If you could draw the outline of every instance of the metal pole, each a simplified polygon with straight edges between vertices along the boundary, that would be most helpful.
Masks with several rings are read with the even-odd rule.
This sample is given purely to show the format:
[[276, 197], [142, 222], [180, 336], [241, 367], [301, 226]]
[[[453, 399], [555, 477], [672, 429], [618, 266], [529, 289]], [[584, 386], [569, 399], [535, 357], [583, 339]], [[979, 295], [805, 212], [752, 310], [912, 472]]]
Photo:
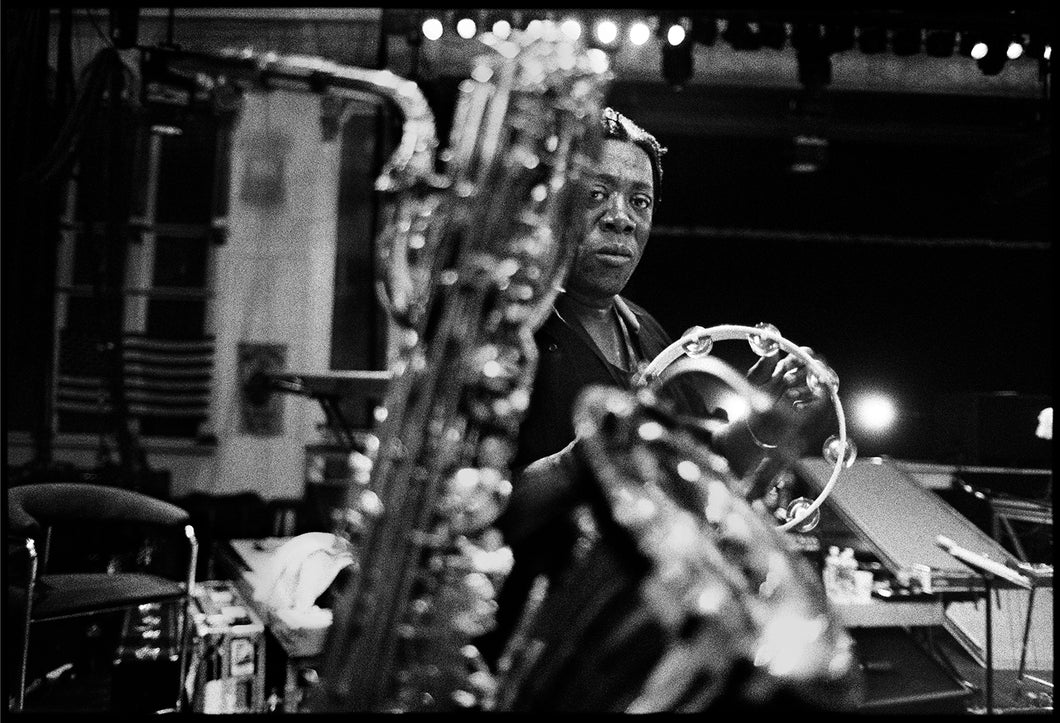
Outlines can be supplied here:
[[992, 646], [992, 607], [993, 603], [992, 596], [992, 575], [984, 572], [983, 576], [986, 600], [985, 637], [986, 675], [985, 687], [986, 693], [986, 715], [993, 715], [993, 669]]

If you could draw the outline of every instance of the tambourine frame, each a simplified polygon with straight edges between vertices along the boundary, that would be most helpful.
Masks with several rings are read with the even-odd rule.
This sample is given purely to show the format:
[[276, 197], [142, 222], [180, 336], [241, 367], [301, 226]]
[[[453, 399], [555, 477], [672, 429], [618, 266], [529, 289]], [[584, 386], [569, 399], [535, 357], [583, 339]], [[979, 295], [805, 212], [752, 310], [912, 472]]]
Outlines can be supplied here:
[[844, 411], [838, 393], [838, 379], [834, 371], [800, 347], [784, 337], [772, 328], [737, 325], [718, 325], [709, 328], [693, 327], [657, 355], [640, 374], [644, 384], [652, 386], [665, 382], [678, 374], [698, 371], [716, 376], [750, 401], [752, 409], [759, 412], [766, 411], [771, 403], [764, 394], [733, 369], [719, 360], [709, 357], [710, 349], [697, 355], [689, 354], [687, 348], [708, 338], [711, 342], [744, 339], [753, 344], [753, 337], [762, 337], [775, 342], [779, 348], [793, 355], [805, 364], [808, 374], [812, 373], [827, 390], [837, 418], [839, 450], [830, 478], [816, 498], [797, 516], [776, 527], [783, 532], [792, 529], [814, 514], [820, 507], [837, 482], [844, 466], [848, 444]]

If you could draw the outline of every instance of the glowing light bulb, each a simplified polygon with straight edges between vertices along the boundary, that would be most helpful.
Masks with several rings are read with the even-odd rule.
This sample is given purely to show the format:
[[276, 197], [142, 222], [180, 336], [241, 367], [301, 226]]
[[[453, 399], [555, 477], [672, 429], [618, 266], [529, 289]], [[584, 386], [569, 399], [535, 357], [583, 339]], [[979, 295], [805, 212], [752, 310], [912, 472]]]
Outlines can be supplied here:
[[896, 418], [896, 412], [894, 404], [891, 399], [881, 394], [872, 394], [862, 397], [857, 403], [855, 408], [860, 425], [868, 430], [879, 431], [889, 428]]
[[618, 35], [618, 27], [616, 23], [610, 20], [603, 20], [597, 24], [595, 33], [598, 40], [604, 44], [610, 44], [614, 42]]
[[1049, 61], [1051, 56], [1051, 45], [1046, 45], [1043, 52], [1043, 59]]
[[636, 22], [629, 28], [629, 38], [632, 43], [637, 46], [640, 46], [644, 44], [649, 40], [651, 31], [647, 24], [643, 22]]
[[675, 24], [670, 26], [667, 32], [667, 41], [674, 46], [680, 45], [685, 40], [686, 34], [685, 29], [679, 24]]
[[980, 41], [975, 44], [970, 52], [970, 56], [974, 59], [978, 60], [984, 58], [988, 51], [988, 47], [985, 42]]
[[1011, 60], [1017, 60], [1023, 53], [1023, 48], [1021, 44], [1017, 42], [1012, 42], [1008, 47], [1006, 53], [1007, 57]]
[[560, 29], [569, 37], [574, 40], [577, 40], [581, 35], [582, 29], [581, 25], [578, 21], [571, 19], [566, 20], [560, 25]]
[[432, 17], [425, 20], [422, 25], [422, 31], [425, 37], [430, 40], [437, 40], [443, 35], [443, 26], [440, 20]]
[[511, 32], [511, 24], [506, 20], [498, 20], [493, 24], [492, 29], [493, 34], [502, 39], [507, 39]]
[[470, 18], [463, 18], [457, 22], [456, 29], [461, 38], [470, 39], [474, 37], [477, 31], [476, 22]]

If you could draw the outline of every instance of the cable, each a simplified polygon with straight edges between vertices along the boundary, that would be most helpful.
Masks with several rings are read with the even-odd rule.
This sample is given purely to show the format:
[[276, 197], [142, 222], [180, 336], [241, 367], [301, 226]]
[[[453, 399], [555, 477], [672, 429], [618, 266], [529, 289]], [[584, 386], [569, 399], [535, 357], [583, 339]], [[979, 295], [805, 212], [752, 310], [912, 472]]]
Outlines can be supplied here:
[[[97, 113], [102, 104], [104, 90], [110, 73], [119, 67], [128, 70], [117, 56], [117, 51], [104, 47], [82, 72], [82, 88], [72, 108], [51, 149], [37, 166], [27, 171], [21, 181], [37, 184], [42, 184], [51, 180], [62, 171], [68, 168], [70, 161], [78, 152], [87, 121]], [[114, 60], [118, 60], [118, 66], [112, 64]]]
[[86, 9], [85, 14], [88, 18], [90, 23], [107, 45], [112, 48], [117, 49], [116, 45], [110, 35], [103, 31], [94, 15], [92, 13], [91, 9]]

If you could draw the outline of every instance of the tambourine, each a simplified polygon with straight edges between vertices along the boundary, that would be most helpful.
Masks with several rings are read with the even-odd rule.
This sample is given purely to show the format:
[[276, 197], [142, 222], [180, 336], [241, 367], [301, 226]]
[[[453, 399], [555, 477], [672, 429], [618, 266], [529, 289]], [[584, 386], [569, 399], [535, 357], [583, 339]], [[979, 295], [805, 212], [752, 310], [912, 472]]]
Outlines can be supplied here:
[[820, 507], [837, 482], [843, 469], [851, 466], [856, 458], [856, 446], [847, 436], [844, 410], [838, 395], [839, 379], [832, 369], [802, 348], [782, 336], [775, 326], [761, 322], [757, 326], [721, 325], [705, 328], [698, 326], [692, 327], [655, 357], [640, 374], [640, 381], [649, 386], [659, 385], [681, 374], [693, 372], [707, 373], [720, 378], [748, 401], [753, 412], [766, 412], [773, 402], [742, 375], [720, 360], [708, 359], [715, 341], [746, 339], [754, 353], [762, 357], [773, 356], [782, 349], [805, 363], [807, 385], [815, 395], [828, 394], [836, 414], [838, 432], [827, 440], [822, 449], [823, 458], [834, 465], [830, 478], [817, 497], [812, 501], [802, 496], [794, 500], [787, 506], [787, 521], [777, 527], [783, 531], [795, 528], [804, 532], [813, 529], [820, 520]]

